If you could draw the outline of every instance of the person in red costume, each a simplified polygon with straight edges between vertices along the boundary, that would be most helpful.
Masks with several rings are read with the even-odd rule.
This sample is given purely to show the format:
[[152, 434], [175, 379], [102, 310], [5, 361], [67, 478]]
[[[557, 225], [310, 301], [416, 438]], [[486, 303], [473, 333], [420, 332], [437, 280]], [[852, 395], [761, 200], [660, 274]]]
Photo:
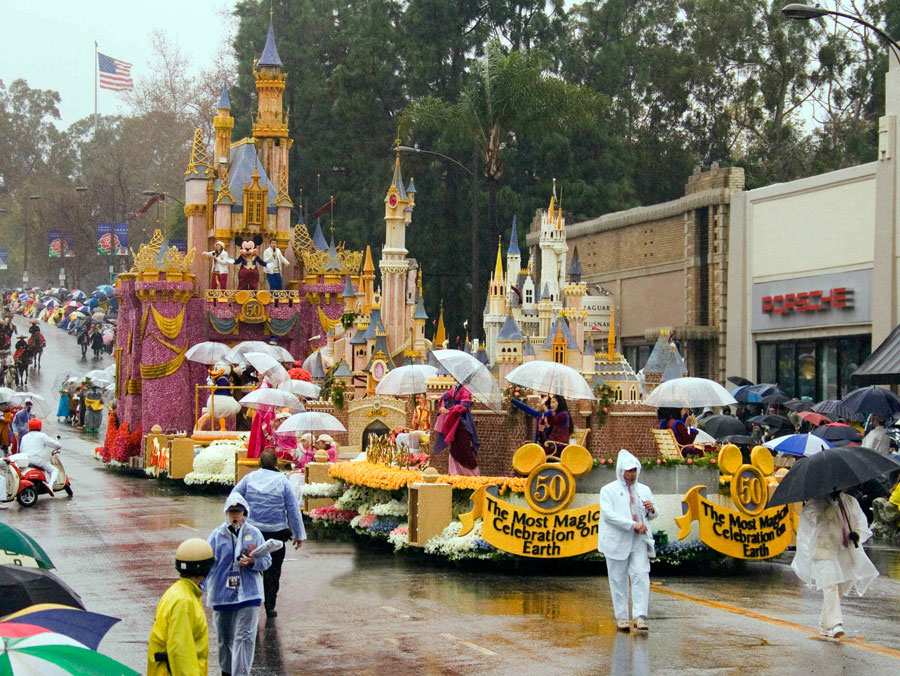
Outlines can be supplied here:
[[448, 473], [452, 475], [481, 476], [476, 455], [480, 442], [477, 435], [471, 410], [473, 402], [469, 389], [458, 383], [454, 388], [444, 393], [440, 400], [438, 410], [440, 414], [434, 425], [437, 436], [434, 446], [434, 452], [437, 453], [449, 447]]
[[239, 236], [235, 238], [236, 243], [239, 248], [238, 256], [234, 264], [238, 271], [238, 290], [258, 290], [259, 280], [259, 269], [265, 267], [265, 262], [258, 256], [258, 248], [262, 243], [263, 239], [261, 235], [256, 235], [251, 239], [245, 239]]
[[538, 421], [540, 443], [546, 448], [552, 445], [554, 452], [559, 452], [568, 445], [574, 425], [568, 411], [566, 399], [560, 395], [552, 395], [549, 400], [549, 408]]
[[701, 452], [692, 445], [699, 431], [691, 426], [695, 423], [693, 415], [682, 415], [682, 412], [674, 408], [658, 408], [659, 429], [670, 429], [673, 433], [678, 444], [682, 447], [682, 455], [700, 454]]

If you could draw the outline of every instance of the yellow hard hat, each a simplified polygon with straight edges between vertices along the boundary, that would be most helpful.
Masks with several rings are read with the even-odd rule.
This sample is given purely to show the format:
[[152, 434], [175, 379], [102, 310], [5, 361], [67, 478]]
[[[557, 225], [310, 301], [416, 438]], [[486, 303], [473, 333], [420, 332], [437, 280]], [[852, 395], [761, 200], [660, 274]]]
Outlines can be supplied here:
[[181, 543], [175, 552], [176, 568], [183, 577], [205, 576], [213, 566], [215, 562], [213, 549], [207, 541], [200, 538], [191, 538]]

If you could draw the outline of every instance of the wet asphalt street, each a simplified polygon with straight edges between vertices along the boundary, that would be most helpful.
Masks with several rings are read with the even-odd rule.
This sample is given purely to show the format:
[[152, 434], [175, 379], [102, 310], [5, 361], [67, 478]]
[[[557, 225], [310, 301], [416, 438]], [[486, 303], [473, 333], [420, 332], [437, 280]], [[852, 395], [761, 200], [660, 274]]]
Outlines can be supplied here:
[[[863, 599], [843, 599], [845, 628], [851, 639], [838, 643], [816, 640], [821, 594], [804, 588], [789, 569], [790, 558], [750, 565], [740, 577], [652, 577], [649, 635], [633, 636], [615, 633], [607, 578], [593, 575], [550, 577], [489, 574], [420, 564], [347, 542], [312, 540], [286, 558], [276, 620], [261, 619], [253, 674], [390, 674], [504, 674], [525, 676], [551, 674], [889, 674], [900, 668], [900, 551], [880, 543], [867, 549], [882, 574]], [[52, 421], [48, 432], [63, 435], [63, 457], [76, 497], [41, 498], [36, 507], [25, 511], [13, 502], [0, 512], [1, 519], [36, 536], [58, 567], [57, 573], [82, 595], [88, 609], [121, 617], [99, 649], [143, 673], [146, 663], [146, 643], [159, 596], [175, 578], [173, 559], [176, 544], [188, 537], [205, 537], [221, 521], [224, 495], [197, 495], [150, 480], [110, 473], [90, 456], [96, 442]], [[31, 389], [56, 402], [56, 388], [66, 373], [77, 374], [112, 362], [82, 362], [74, 339], [53, 327], [43, 326], [48, 345], [42, 372], [35, 376]], [[210, 674], [218, 674], [212, 626]]]

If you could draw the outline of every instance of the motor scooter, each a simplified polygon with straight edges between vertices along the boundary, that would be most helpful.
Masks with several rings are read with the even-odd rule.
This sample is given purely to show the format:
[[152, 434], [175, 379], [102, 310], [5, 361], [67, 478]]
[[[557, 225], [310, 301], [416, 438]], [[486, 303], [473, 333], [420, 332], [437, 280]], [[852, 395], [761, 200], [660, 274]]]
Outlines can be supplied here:
[[[0, 489], [0, 500], [7, 502], [17, 500], [22, 507], [31, 507], [35, 505], [40, 494], [48, 494], [45, 481], [46, 477], [43, 469], [28, 466], [28, 455], [14, 454], [3, 459], [0, 468], [0, 479], [5, 478], [5, 495]], [[74, 494], [64, 467], [59, 458], [59, 449], [52, 451], [51, 462], [58, 470], [57, 482], [53, 486], [53, 492], [64, 491], [70, 498]], [[1, 490], [4, 482], [0, 482]], [[8, 471], [2, 472], [7, 467]]]

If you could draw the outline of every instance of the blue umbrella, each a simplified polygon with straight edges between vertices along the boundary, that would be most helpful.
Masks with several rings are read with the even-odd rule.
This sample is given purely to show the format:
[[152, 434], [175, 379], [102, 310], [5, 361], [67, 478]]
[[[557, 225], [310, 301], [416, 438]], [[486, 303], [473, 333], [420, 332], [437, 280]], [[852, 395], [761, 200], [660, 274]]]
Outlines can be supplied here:
[[900, 399], [890, 391], [876, 386], [869, 386], [852, 391], [841, 400], [844, 406], [851, 411], [863, 414], [873, 415], [883, 420], [890, 419], [895, 413], [900, 412]]
[[112, 626], [121, 620], [117, 618], [57, 604], [36, 604], [5, 617], [0, 622], [8, 622], [23, 623], [36, 626], [68, 636], [83, 644], [92, 650], [97, 650], [100, 642]]
[[87, 306], [93, 309], [99, 305], [99, 299], [93, 297], [87, 300], [86, 304]]
[[111, 285], [106, 284], [108, 285], [100, 285], [96, 287], [96, 289], [104, 292], [108, 295], [110, 295], [114, 293], [114, 287]]
[[771, 450], [796, 456], [808, 456], [834, 446], [828, 440], [809, 434], [791, 434], [772, 439], [763, 445]]
[[734, 389], [731, 393], [735, 400], [742, 403], [761, 403], [762, 395], [755, 391], [754, 390], [755, 385], [745, 385]]
[[91, 293], [91, 298], [93, 299], [106, 300], [107, 296], [106, 292], [98, 289]]
[[83, 305], [79, 307], [78, 307], [76, 311], [88, 314], [92, 313], [91, 312], [91, 308], [87, 305]]

